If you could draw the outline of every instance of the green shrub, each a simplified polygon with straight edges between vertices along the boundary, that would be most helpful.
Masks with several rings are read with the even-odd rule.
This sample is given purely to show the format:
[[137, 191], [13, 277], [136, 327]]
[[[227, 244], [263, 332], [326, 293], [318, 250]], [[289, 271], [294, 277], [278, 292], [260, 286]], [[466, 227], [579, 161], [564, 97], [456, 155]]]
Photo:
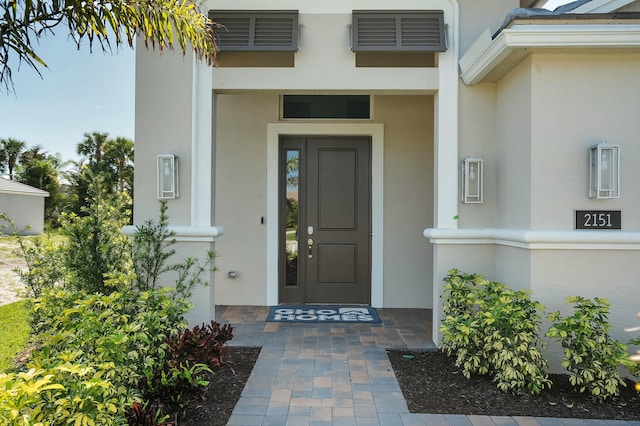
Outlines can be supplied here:
[[20, 301], [5, 305], [0, 306], [0, 342], [3, 342], [0, 346], [0, 372], [4, 372], [12, 367], [12, 360], [20, 351], [24, 349], [27, 343], [29, 334], [28, 315], [27, 301]]
[[45, 288], [50, 288], [58, 284], [64, 285], [66, 278], [66, 270], [63, 266], [64, 262], [62, 243], [53, 239], [51, 229], [46, 229], [43, 235], [27, 238], [21, 235], [21, 230], [17, 228], [14, 221], [7, 217], [5, 213], [0, 213], [0, 228], [10, 231], [11, 236], [15, 238], [18, 244], [18, 249], [14, 250], [14, 254], [24, 259], [27, 267], [25, 271], [19, 268], [13, 270], [19, 277], [26, 289], [26, 297], [39, 297]]
[[461, 366], [466, 377], [476, 374], [490, 374], [500, 390], [517, 394], [526, 393], [536, 394], [551, 384], [545, 371], [548, 362], [542, 357], [540, 349], [542, 343], [539, 337], [541, 319], [538, 313], [544, 306], [530, 300], [528, 292], [522, 291], [514, 291], [497, 282], [491, 282], [476, 274], [465, 274], [453, 269], [445, 279], [444, 306], [445, 317], [440, 329], [442, 333], [442, 347], [449, 355], [456, 354], [456, 366]]
[[463, 368], [463, 374], [468, 378], [473, 374], [488, 375], [490, 368], [489, 358], [482, 348], [484, 336], [479, 325], [478, 316], [481, 294], [489, 283], [484, 277], [474, 274], [461, 273], [457, 270], [451, 270], [445, 280], [444, 291], [442, 295], [443, 300], [444, 319], [440, 327], [440, 331], [442, 336], [441, 347], [447, 354], [456, 356], [456, 365]]
[[[156, 410], [148, 417], [156, 405], [143, 403], [158, 390], [179, 406], [182, 396], [207, 382], [205, 374], [212, 372], [208, 366], [186, 352], [197, 348], [185, 347], [180, 357], [190, 362], [175, 362], [174, 348], [170, 349], [169, 342], [178, 342], [187, 324], [183, 316], [192, 306], [188, 300], [195, 285], [204, 284], [202, 274], [210, 269], [216, 254], [210, 251], [204, 260], [189, 258], [180, 263], [165, 266], [172, 253], [173, 235], [168, 229], [165, 203], [161, 203], [161, 216], [159, 224], [149, 221], [137, 230], [132, 251], [131, 239], [121, 234], [122, 210], [117, 199], [103, 196], [96, 184], [84, 216], [65, 216], [62, 220], [62, 233], [68, 236], [68, 244], [48, 244], [46, 240], [32, 245], [21, 240], [22, 253], [28, 258], [28, 271], [21, 276], [31, 287], [33, 311], [30, 320], [33, 332], [32, 344], [35, 349], [26, 367], [29, 372], [0, 376], [0, 424], [14, 425], [25, 424], [125, 425], [137, 406], [141, 422], [149, 418], [159, 422], [165, 415]], [[160, 288], [157, 284], [158, 275], [173, 270], [177, 276], [174, 288]], [[229, 328], [224, 328], [227, 341], [232, 336]], [[192, 335], [206, 335], [197, 330]], [[210, 361], [211, 353], [203, 361]]]
[[541, 319], [538, 313], [543, 307], [538, 303], [530, 300], [528, 292], [511, 290], [503, 286], [496, 285], [495, 290], [484, 302], [481, 309], [479, 322], [485, 336], [483, 349], [489, 354], [489, 359], [493, 373], [493, 379], [502, 391], [520, 394], [525, 393], [537, 394], [546, 387], [551, 387], [551, 382], [544, 370], [548, 367], [547, 361], [543, 358], [540, 348], [542, 344], [539, 336]]
[[32, 371], [28, 374], [3, 376], [4, 388], [0, 388], [0, 415], [12, 419], [25, 416], [34, 422], [41, 421], [47, 424], [68, 424], [77, 421], [81, 424], [126, 424], [129, 407], [136, 402], [142, 402], [149, 390], [145, 388], [147, 377], [164, 370], [164, 384], [174, 388], [183, 381], [194, 387], [203, 385], [202, 372], [210, 370], [201, 364], [190, 366], [174, 366], [166, 359], [170, 354], [168, 341], [179, 336], [186, 325], [183, 316], [191, 306], [182, 298], [174, 299], [174, 289], [164, 288], [145, 292], [114, 292], [108, 295], [86, 294], [65, 289], [50, 289], [45, 291], [42, 297], [32, 303], [39, 320], [34, 343], [36, 347], [28, 366]]
[[[129, 212], [122, 209], [123, 202], [120, 194], [109, 194], [104, 191], [102, 182], [100, 178], [96, 178], [89, 187], [90, 199], [88, 205], [81, 208], [83, 215], [68, 214], [63, 213], [60, 218], [61, 232], [69, 238], [63, 254], [64, 265], [69, 277], [67, 284], [73, 289], [85, 291], [89, 293], [102, 293], [106, 294], [114, 290], [111, 279], [116, 278], [118, 283], [130, 286], [133, 277], [130, 239], [122, 233], [122, 228], [129, 223]], [[122, 279], [123, 275], [129, 278]], [[122, 286], [116, 289], [123, 290]]]
[[552, 323], [546, 336], [559, 340], [564, 350], [562, 366], [569, 371], [571, 384], [581, 392], [587, 392], [596, 399], [604, 400], [619, 394], [619, 386], [627, 386], [617, 370], [621, 366], [632, 366], [624, 344], [610, 337], [609, 332], [611, 326], [607, 321], [610, 304], [604, 299], [596, 298], [592, 300], [581, 297], [568, 297], [568, 303], [573, 304], [574, 314], [567, 316], [561, 316], [559, 311], [553, 312], [547, 316]]
[[45, 288], [51, 288], [57, 284], [64, 285], [67, 279], [66, 270], [62, 265], [64, 264], [63, 250], [63, 246], [53, 240], [50, 233], [46, 232], [45, 234], [36, 237], [28, 241], [18, 235], [18, 240], [20, 249], [20, 253], [25, 260], [27, 266], [26, 271], [18, 268], [13, 270], [18, 276], [27, 289], [27, 297], [39, 297]]
[[[640, 349], [637, 348], [640, 348], [640, 337], [636, 337], [631, 339], [628, 343], [628, 345], [636, 348], [637, 349], [635, 353], [631, 355], [630, 359], [634, 362], [629, 368], [630, 373], [637, 378], [640, 379]], [[640, 326], [636, 326], [625, 329], [625, 331], [630, 332], [640, 332]], [[636, 383], [636, 389], [640, 391], [640, 383]], [[640, 320], [640, 312], [635, 316]]]
[[89, 425], [126, 425], [127, 421], [122, 408], [124, 403], [130, 404], [137, 399], [132, 395], [127, 395], [127, 388], [118, 388], [100, 376], [109, 369], [108, 364], [99, 370], [89, 367], [65, 363], [48, 369], [32, 369], [26, 372], [6, 374], [0, 374], [0, 419], [3, 425], [11, 426], [26, 425], [53, 425], [66, 424]]
[[83, 295], [67, 290], [57, 290], [47, 293], [44, 298], [34, 301], [34, 311], [38, 312], [40, 319], [35, 344], [43, 349], [34, 353], [34, 362], [46, 366], [58, 363], [59, 353], [68, 356], [74, 352], [74, 362], [87, 365], [97, 365], [107, 362], [114, 363], [114, 382], [119, 385], [137, 386], [146, 369], [152, 369], [163, 364], [168, 350], [167, 339], [178, 335], [186, 326], [183, 316], [191, 306], [185, 301], [172, 299], [172, 289], [161, 289], [156, 291], [142, 292], [129, 291], [122, 293], [114, 292], [109, 295], [95, 294]]
[[136, 276], [136, 285], [137, 289], [142, 291], [156, 289], [158, 279], [161, 274], [172, 270], [172, 266], [167, 264], [168, 260], [176, 251], [170, 247], [175, 243], [175, 232], [171, 232], [168, 228], [168, 217], [166, 213], [167, 205], [166, 200], [161, 200], [160, 205], [160, 212], [159, 219], [157, 223], [151, 220], [144, 221], [144, 224], [136, 227], [136, 232], [133, 238], [133, 265]]

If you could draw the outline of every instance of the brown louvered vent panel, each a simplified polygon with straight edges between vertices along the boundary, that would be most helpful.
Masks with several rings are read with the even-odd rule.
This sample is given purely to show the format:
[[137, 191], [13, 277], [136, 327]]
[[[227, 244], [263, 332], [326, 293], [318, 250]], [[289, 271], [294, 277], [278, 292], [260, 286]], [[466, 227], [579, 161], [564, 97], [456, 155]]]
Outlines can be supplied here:
[[219, 11], [210, 13], [210, 18], [219, 26], [214, 29], [219, 50], [224, 51], [296, 51], [298, 46], [298, 11], [271, 11], [267, 12], [257, 11]]
[[439, 11], [354, 11], [352, 27], [352, 51], [367, 51], [442, 52], [446, 51], [443, 12]]
[[221, 17], [215, 22], [221, 26], [216, 31], [218, 46], [232, 47], [233, 46], [249, 46], [250, 42], [251, 25], [250, 18], [235, 17]]
[[396, 18], [377, 18], [373, 17], [369, 19], [362, 19], [359, 21], [358, 32], [358, 41], [360, 46], [396, 46], [397, 42], [396, 37]]
[[257, 17], [255, 21], [255, 46], [275, 46], [292, 47], [293, 45], [295, 29], [293, 20], [289, 18], [265, 18]]

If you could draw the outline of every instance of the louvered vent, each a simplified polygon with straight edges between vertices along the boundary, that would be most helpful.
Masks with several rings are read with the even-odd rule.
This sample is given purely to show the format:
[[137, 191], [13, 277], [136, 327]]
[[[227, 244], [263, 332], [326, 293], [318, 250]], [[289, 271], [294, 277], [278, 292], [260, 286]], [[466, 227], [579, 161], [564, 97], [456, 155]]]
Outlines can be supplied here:
[[424, 52], [446, 52], [443, 11], [354, 11], [352, 29], [352, 50], [357, 51], [385, 51]]
[[218, 26], [214, 29], [219, 50], [224, 51], [297, 51], [298, 29], [298, 11], [269, 11], [268, 13], [259, 11], [225, 11], [223, 12], [211, 12], [210, 17]]

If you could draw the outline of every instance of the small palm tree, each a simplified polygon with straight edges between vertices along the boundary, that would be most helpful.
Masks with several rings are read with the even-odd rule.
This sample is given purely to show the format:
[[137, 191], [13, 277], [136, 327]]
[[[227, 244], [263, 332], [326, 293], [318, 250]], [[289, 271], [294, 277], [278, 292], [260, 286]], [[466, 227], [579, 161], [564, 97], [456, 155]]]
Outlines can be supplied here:
[[24, 142], [12, 138], [0, 139], [0, 160], [8, 172], [10, 181], [14, 179], [14, 172], [19, 159], [26, 145]]
[[104, 148], [104, 153], [105, 159], [109, 164], [116, 169], [117, 179], [117, 187], [120, 192], [125, 192], [125, 182], [131, 181], [130, 177], [132, 177], [133, 167], [132, 167], [134, 156], [134, 142], [124, 137], [118, 137], [115, 139], [111, 139], [106, 142]]

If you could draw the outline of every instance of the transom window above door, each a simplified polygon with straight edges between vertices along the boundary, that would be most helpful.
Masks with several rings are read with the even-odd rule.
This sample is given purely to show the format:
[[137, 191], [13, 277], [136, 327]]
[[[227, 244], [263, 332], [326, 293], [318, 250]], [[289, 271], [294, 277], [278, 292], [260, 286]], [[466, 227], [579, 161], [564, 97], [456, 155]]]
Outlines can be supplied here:
[[282, 119], [370, 119], [371, 115], [371, 104], [369, 95], [283, 95], [282, 100]]

